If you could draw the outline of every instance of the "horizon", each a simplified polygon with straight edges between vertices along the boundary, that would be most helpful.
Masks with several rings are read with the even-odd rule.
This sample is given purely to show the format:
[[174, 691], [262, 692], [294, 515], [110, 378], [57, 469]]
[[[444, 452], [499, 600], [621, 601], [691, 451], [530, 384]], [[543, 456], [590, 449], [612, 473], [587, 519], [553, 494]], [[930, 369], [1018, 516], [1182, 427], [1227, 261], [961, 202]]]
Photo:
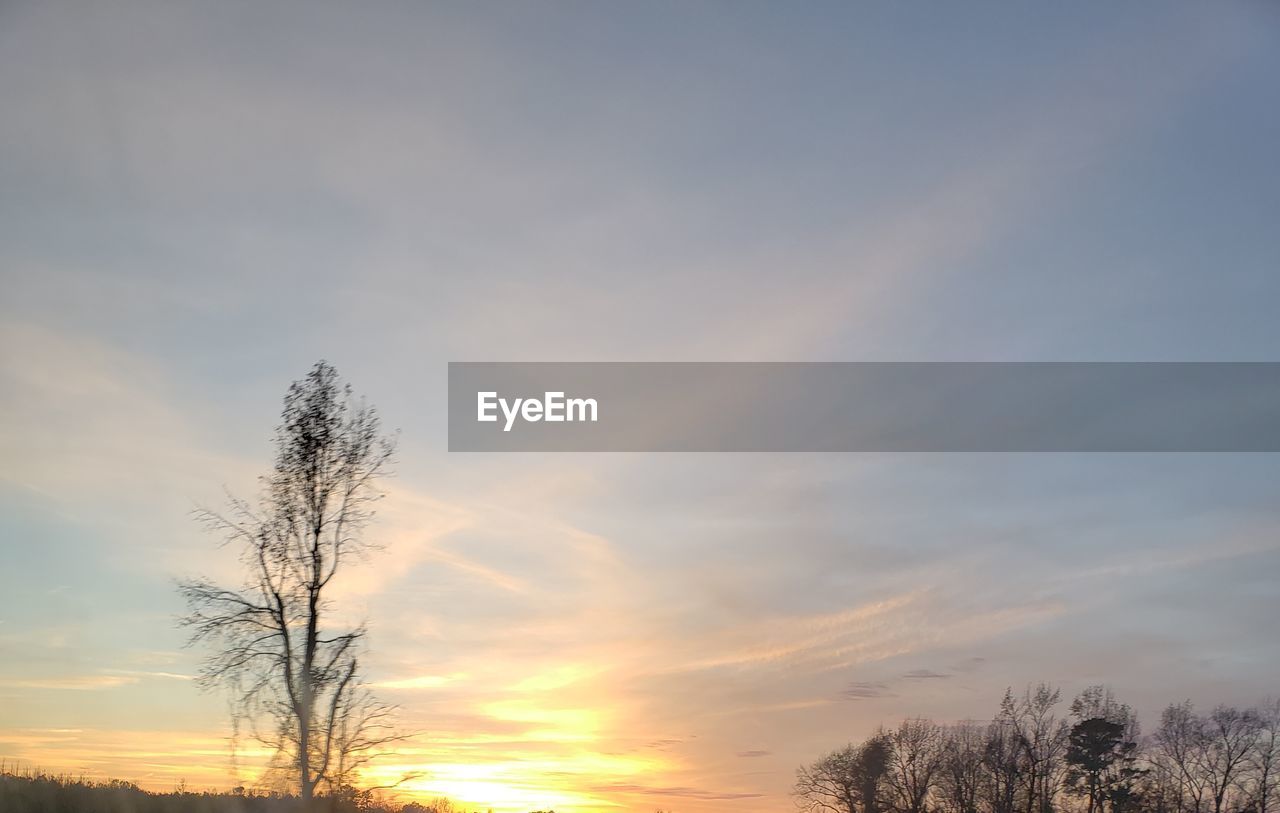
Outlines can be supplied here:
[[985, 719], [1005, 691], [1045, 681], [1074, 693], [1105, 683], [1150, 726], [1168, 702], [1249, 707], [1279, 693], [1280, 649], [1271, 623], [1280, 607], [1280, 458], [1272, 454], [465, 454], [448, 452], [446, 363], [457, 361], [1280, 361], [1279, 160], [1280, 13], [1268, 3], [1017, 6], [507, 3], [198, 5], [12, 3], [0, 6], [0, 498], [0, 760], [163, 788], [251, 786], [266, 752], [230, 753], [226, 697], [194, 685], [202, 651], [185, 647], [176, 580], [200, 575], [236, 584], [239, 563], [190, 513], [257, 494], [286, 387], [326, 358], [399, 436], [397, 461], [366, 537], [385, 547], [335, 581], [336, 621], [369, 624], [368, 681], [416, 735], [367, 774], [373, 780], [422, 771], [405, 792], [507, 813], [674, 809], [680, 813], [789, 809], [797, 767], [902, 718]]

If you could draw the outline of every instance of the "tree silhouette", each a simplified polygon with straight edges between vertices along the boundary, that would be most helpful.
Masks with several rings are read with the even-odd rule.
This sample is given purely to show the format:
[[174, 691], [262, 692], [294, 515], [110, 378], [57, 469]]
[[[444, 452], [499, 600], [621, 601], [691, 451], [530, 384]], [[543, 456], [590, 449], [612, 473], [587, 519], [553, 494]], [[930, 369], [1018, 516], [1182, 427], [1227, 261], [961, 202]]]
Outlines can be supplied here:
[[938, 783], [944, 757], [942, 728], [932, 721], [918, 718], [905, 720], [887, 735], [891, 747], [889, 753], [889, 782], [893, 795], [894, 809], [900, 813], [926, 813], [931, 795]]
[[968, 721], [942, 727], [927, 719], [909, 718], [890, 731], [881, 729], [861, 745], [848, 745], [799, 770], [793, 791], [798, 807], [809, 813], [1014, 813], [1267, 813], [1275, 810], [1280, 744], [1280, 702], [1268, 700], [1253, 710], [1221, 706], [1201, 716], [1188, 701], [1166, 707], [1153, 737], [1142, 738], [1137, 717], [1129, 706], [1118, 702], [1105, 686], [1088, 686], [1070, 705], [1070, 720], [1060, 719], [1055, 712], [1061, 692], [1043, 683], [1019, 694], [1007, 690], [993, 720], [985, 724]]
[[1135, 783], [1148, 772], [1136, 766], [1139, 732], [1138, 720], [1129, 706], [1118, 702], [1108, 687], [1097, 685], [1085, 688], [1071, 703], [1071, 713], [1077, 721], [1070, 731], [1066, 757], [1067, 767], [1066, 785], [1069, 792], [1087, 800], [1086, 813], [1102, 811], [1109, 802], [1113, 813], [1117, 813], [1132, 805], [1136, 797]]
[[1099, 813], [1105, 800], [1115, 800], [1138, 774], [1133, 764], [1137, 744], [1125, 738], [1124, 724], [1101, 717], [1091, 717], [1076, 724], [1071, 730], [1066, 758], [1068, 766], [1067, 783], [1069, 790], [1083, 796], [1087, 801], [1086, 813]]
[[859, 746], [851, 745], [830, 753], [810, 766], [799, 769], [793, 795], [801, 809], [814, 813], [880, 813], [887, 779], [891, 746], [887, 738], [881, 733]]
[[197, 515], [211, 528], [239, 546], [246, 579], [239, 589], [229, 589], [200, 578], [179, 583], [189, 609], [182, 623], [191, 630], [190, 641], [211, 647], [200, 676], [203, 687], [221, 686], [231, 691], [236, 722], [248, 724], [255, 738], [272, 748], [306, 806], [321, 788], [334, 795], [350, 784], [351, 775], [377, 750], [397, 738], [390, 726], [391, 707], [378, 701], [363, 683], [359, 659], [365, 628], [335, 629], [331, 624], [330, 586], [344, 566], [371, 548], [361, 533], [373, 515], [372, 504], [381, 496], [376, 485], [393, 454], [394, 442], [382, 434], [377, 411], [354, 398], [332, 366], [322, 361], [288, 390], [275, 440], [276, 459], [257, 507], [233, 497], [227, 514], [203, 511]]

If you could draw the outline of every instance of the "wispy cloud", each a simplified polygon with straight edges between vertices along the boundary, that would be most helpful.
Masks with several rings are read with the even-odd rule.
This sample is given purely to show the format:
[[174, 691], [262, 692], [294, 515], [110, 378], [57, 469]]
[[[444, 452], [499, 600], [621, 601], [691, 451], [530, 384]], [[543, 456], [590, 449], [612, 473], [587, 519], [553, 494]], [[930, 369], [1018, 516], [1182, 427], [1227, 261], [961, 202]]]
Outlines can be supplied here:
[[139, 677], [131, 675], [84, 675], [40, 678], [0, 680], [0, 688], [48, 690], [92, 691], [115, 688], [139, 682]]
[[408, 678], [380, 681], [372, 684], [378, 688], [402, 690], [436, 689], [466, 678], [466, 675], [457, 674], [453, 675], [424, 675]]
[[907, 680], [921, 680], [944, 679], [952, 677], [950, 674], [927, 669], [916, 669], [905, 673], [900, 677]]
[[843, 698], [851, 700], [859, 700], [894, 696], [886, 683], [880, 682], [859, 681], [851, 684], [840, 693]]

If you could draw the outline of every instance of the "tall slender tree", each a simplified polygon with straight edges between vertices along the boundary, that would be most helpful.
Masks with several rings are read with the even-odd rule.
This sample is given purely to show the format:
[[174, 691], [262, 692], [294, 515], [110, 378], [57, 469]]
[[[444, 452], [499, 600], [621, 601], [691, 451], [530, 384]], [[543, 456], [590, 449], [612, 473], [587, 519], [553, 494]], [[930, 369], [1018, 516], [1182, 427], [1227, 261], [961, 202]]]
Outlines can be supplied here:
[[182, 623], [191, 630], [191, 642], [210, 646], [201, 675], [202, 685], [230, 689], [236, 721], [247, 723], [256, 738], [271, 747], [290, 775], [303, 803], [308, 805], [319, 790], [337, 791], [372, 753], [396, 738], [390, 727], [391, 708], [376, 699], [363, 682], [359, 663], [365, 627], [338, 628], [330, 598], [334, 581], [344, 567], [373, 547], [362, 535], [381, 494], [377, 485], [393, 454], [394, 442], [382, 432], [376, 410], [354, 397], [332, 366], [322, 361], [288, 389], [275, 441], [275, 461], [257, 505], [233, 497], [226, 513], [201, 511], [198, 516], [212, 529], [239, 546], [245, 577], [240, 588], [224, 588], [204, 578], [181, 582], [180, 589], [190, 608]]

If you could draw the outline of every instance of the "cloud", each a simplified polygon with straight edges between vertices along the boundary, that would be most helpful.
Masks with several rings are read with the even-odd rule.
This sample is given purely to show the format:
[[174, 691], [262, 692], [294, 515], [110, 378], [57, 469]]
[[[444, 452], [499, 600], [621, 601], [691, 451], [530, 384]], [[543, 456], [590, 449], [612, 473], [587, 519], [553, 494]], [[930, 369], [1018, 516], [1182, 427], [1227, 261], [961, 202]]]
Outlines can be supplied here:
[[139, 677], [128, 675], [88, 675], [77, 676], [0, 680], [0, 687], [16, 689], [93, 691], [113, 688], [138, 683]]
[[854, 700], [871, 699], [897, 696], [891, 692], [887, 683], [881, 682], [860, 681], [852, 683], [840, 693], [844, 699]]
[[952, 677], [951, 674], [939, 672], [927, 669], [917, 669], [904, 673], [900, 678], [910, 680], [943, 679]]
[[190, 681], [196, 679], [192, 675], [161, 671], [114, 670], [109, 670], [117, 674], [140, 678], [156, 678], [173, 680]]
[[424, 675], [408, 678], [381, 681], [371, 684], [377, 688], [401, 690], [436, 689], [466, 678], [462, 673], [452, 675]]
[[750, 793], [715, 791], [683, 786], [653, 786], [634, 784], [619, 784], [595, 785], [592, 790], [599, 793], [621, 793], [684, 798], [713, 801], [728, 801], [758, 798], [762, 798], [765, 794], [757, 793]]

